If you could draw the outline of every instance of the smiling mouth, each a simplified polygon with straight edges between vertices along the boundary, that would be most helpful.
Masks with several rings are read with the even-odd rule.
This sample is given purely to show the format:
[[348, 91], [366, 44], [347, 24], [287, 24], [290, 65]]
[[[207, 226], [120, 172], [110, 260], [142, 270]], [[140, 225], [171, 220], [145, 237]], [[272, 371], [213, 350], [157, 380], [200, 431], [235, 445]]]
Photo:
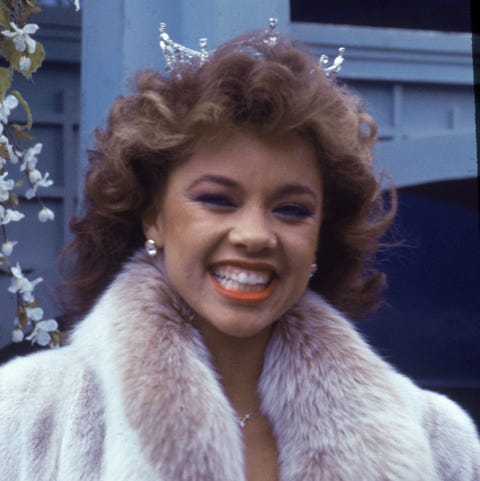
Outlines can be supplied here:
[[274, 290], [274, 275], [272, 271], [264, 270], [251, 270], [229, 265], [221, 265], [210, 270], [210, 274], [214, 285], [218, 292], [227, 297], [234, 300], [245, 303], [253, 303], [262, 301], [268, 298]]

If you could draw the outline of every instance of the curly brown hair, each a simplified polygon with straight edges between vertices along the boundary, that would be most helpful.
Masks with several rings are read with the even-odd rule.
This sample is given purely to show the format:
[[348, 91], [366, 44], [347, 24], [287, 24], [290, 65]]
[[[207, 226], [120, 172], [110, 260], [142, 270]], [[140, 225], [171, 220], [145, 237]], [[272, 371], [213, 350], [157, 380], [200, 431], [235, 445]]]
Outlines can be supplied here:
[[324, 213], [317, 258], [318, 270], [311, 286], [333, 304], [351, 316], [357, 316], [376, 307], [385, 284], [384, 275], [375, 269], [374, 262], [381, 238], [395, 214], [395, 194], [392, 188], [392, 202], [385, 208], [380, 182], [374, 174], [371, 150], [376, 138], [376, 124], [364, 110], [360, 100], [337, 82], [328, 78], [318, 66], [318, 61], [298, 44], [282, 37], [275, 46], [266, 45], [264, 34], [251, 34], [233, 40], [222, 46], [202, 65], [180, 65], [168, 76], [149, 70], [138, 74], [134, 94], [116, 99], [111, 110], [106, 129], [97, 131], [97, 146], [89, 152], [90, 162], [84, 189], [84, 214], [70, 223], [75, 238], [67, 249], [67, 258], [71, 259], [66, 285], [70, 294], [67, 304], [68, 314], [78, 317], [86, 313], [123, 264], [143, 243], [142, 219], [165, 184], [172, 168], [189, 157], [198, 142], [225, 135], [229, 130], [246, 129], [261, 134], [280, 137], [296, 133], [309, 140], [315, 147], [322, 172], [324, 193]]

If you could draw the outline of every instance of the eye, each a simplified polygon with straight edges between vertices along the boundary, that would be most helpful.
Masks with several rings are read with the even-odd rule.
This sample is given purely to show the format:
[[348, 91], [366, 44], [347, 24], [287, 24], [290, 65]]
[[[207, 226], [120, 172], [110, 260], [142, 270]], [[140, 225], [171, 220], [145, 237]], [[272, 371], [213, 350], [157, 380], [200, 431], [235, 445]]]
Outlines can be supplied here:
[[297, 218], [301, 219], [313, 216], [312, 210], [308, 207], [300, 204], [285, 204], [275, 209], [274, 212], [279, 215], [292, 218]]
[[201, 194], [194, 197], [194, 200], [201, 203], [216, 207], [231, 208], [235, 207], [235, 205], [231, 199], [227, 196], [223, 194], [205, 193], [206, 194]]

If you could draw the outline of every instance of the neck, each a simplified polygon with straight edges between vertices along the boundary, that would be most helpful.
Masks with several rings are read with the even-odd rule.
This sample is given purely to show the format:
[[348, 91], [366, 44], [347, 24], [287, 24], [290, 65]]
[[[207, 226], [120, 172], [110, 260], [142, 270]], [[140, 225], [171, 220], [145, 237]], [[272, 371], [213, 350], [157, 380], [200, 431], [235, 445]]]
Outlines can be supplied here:
[[211, 354], [213, 363], [222, 383], [226, 395], [239, 416], [256, 411], [260, 402], [257, 391], [258, 382], [262, 371], [265, 351], [271, 334], [271, 328], [248, 338], [239, 338], [225, 335], [209, 325], [198, 326], [204, 337], [205, 343]]

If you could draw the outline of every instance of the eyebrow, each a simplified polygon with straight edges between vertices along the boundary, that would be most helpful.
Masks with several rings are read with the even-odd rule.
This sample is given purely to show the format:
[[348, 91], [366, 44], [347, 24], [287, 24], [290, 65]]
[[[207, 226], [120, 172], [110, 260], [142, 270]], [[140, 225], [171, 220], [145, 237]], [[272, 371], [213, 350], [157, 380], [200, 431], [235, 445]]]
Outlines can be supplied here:
[[287, 184], [283, 186], [279, 189], [279, 194], [285, 195], [292, 194], [306, 194], [310, 196], [317, 202], [318, 198], [314, 191], [308, 186], [304, 184], [296, 183], [290, 183], [292, 184]]
[[206, 174], [196, 179], [190, 184], [189, 189], [191, 189], [200, 184], [204, 182], [216, 183], [228, 187], [238, 187], [238, 183], [231, 179], [230, 178], [218, 175]]
[[[205, 182], [214, 183], [231, 188], [238, 188], [239, 184], [235, 181], [227, 177], [218, 175], [206, 174], [196, 179], [190, 184], [189, 189], [191, 189], [200, 184]], [[318, 197], [310, 187], [304, 184], [298, 183], [291, 183], [281, 186], [277, 193], [281, 195], [296, 194], [304, 195], [306, 194], [312, 197], [316, 203], [319, 201]]]

